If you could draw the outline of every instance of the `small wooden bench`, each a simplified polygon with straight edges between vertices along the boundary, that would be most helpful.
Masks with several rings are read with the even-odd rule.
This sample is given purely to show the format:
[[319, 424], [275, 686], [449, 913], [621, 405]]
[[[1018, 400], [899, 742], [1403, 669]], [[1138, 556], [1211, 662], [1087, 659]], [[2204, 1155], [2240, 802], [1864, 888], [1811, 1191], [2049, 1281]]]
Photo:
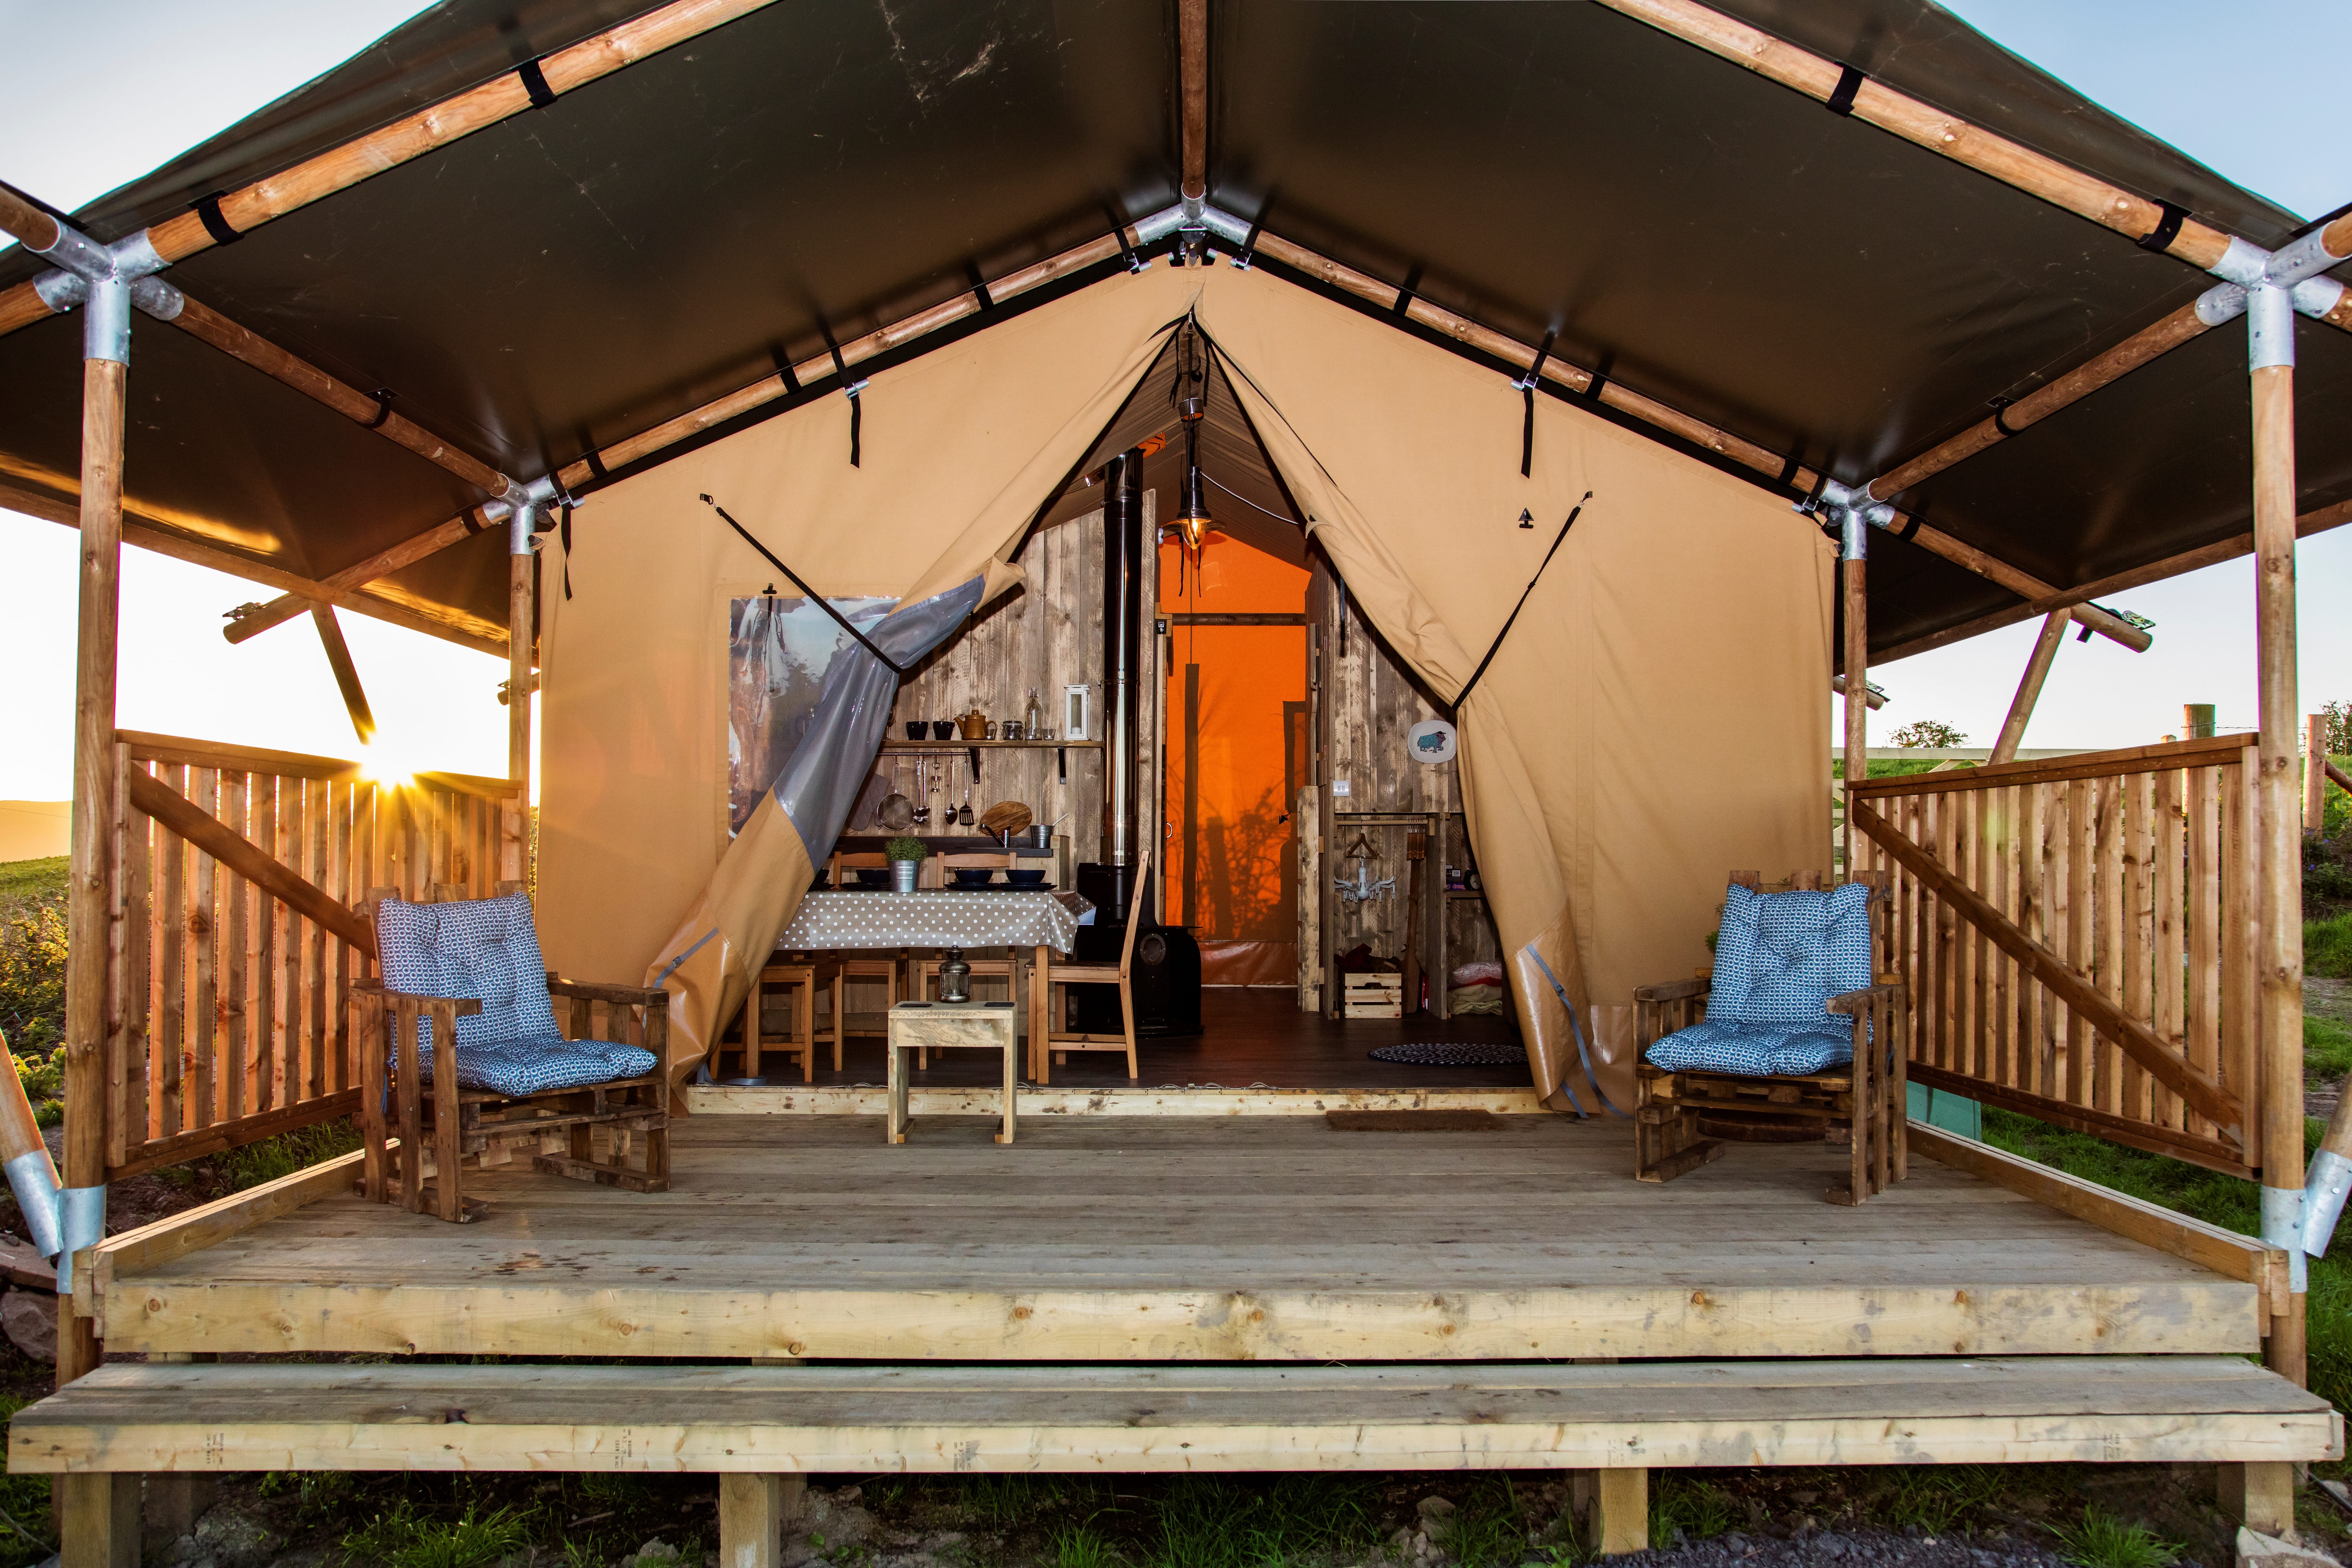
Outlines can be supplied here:
[[62, 1475], [71, 1517], [98, 1523], [121, 1516], [112, 1477], [163, 1473], [245, 1470], [632, 1470], [789, 1478], [745, 1490], [734, 1516], [766, 1533], [767, 1549], [744, 1560], [722, 1539], [721, 1562], [772, 1562], [773, 1531], [800, 1479], [811, 1473], [1521, 1469], [1588, 1471], [1600, 1547], [1631, 1552], [1645, 1545], [1649, 1469], [1820, 1464], [2215, 1461], [2251, 1524], [2275, 1532], [2291, 1516], [2292, 1463], [2342, 1457], [2342, 1418], [2325, 1401], [2238, 1357], [2182, 1355], [1444, 1365], [947, 1365], [110, 1364], [18, 1414], [10, 1427], [10, 1471]]
[[993, 1136], [997, 1144], [1012, 1145], [1016, 1135], [1019, 1061], [1016, 1016], [1012, 1001], [950, 1003], [917, 1000], [896, 1003], [888, 1015], [887, 1049], [888, 1104], [886, 1130], [888, 1144], [905, 1144], [909, 1123], [908, 1105], [909, 1082], [905, 1057], [908, 1052], [972, 1049], [1001, 1052], [1003, 1067], [1002, 1130]]

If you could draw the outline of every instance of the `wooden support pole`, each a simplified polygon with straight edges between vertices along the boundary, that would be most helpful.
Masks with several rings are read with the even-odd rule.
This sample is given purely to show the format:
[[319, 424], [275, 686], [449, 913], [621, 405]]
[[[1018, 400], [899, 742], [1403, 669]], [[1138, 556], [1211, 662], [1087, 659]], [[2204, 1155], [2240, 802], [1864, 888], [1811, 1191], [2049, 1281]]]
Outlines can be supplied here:
[[[72, 808], [68, 915], [68, 946], [64, 1091], [67, 1108], [63, 1182], [66, 1188], [102, 1188], [106, 1181], [107, 1036], [111, 1012], [109, 981], [116, 911], [112, 874], [118, 826], [115, 726], [126, 363], [92, 357], [84, 362], [79, 528], [80, 545]], [[60, 1303], [56, 1377], [60, 1387], [95, 1368], [100, 1357], [91, 1322]]]
[[313, 603], [310, 611], [361, 745], [371, 745], [375, 732], [375, 724], [352, 655], [331, 605]]
[[[62, 1474], [53, 1479], [60, 1527], [60, 1568], [139, 1568], [141, 1558], [142, 1508], [140, 1474], [99, 1471]], [[60, 1328], [70, 1314], [60, 1301]]]
[[1206, 148], [1208, 109], [1208, 0], [1178, 0], [1181, 133], [1181, 194], [1189, 201], [1205, 198]]
[[1590, 1550], [1608, 1557], [1649, 1550], [1648, 1469], [1644, 1468], [1612, 1468], [1592, 1471], [1593, 1486], [1587, 1536]]
[[780, 1568], [782, 1533], [789, 1521], [803, 1511], [807, 1479], [802, 1474], [723, 1472], [719, 1479], [719, 1568]]
[[2243, 1461], [2221, 1463], [2216, 1466], [2217, 1504], [2224, 1514], [2252, 1531], [2277, 1538], [2287, 1538], [2294, 1526], [2294, 1464], [2287, 1461]]
[[[299, 589], [235, 619], [224, 630], [225, 640], [236, 644], [299, 615], [312, 604], [323, 599], [370, 613], [374, 612], [351, 601], [366, 585], [493, 527], [477, 507], [329, 578], [316, 586], [321, 592], [307, 593]], [[493, 652], [504, 653], [503, 639], [500, 645]]]
[[2324, 830], [2327, 769], [2326, 735], [2327, 720], [2325, 714], [2306, 715], [2304, 778], [2304, 829], [2306, 833], [2319, 833]]
[[509, 778], [519, 786], [516, 795], [501, 806], [501, 881], [528, 881], [531, 717], [536, 612], [534, 596], [537, 558], [526, 542], [524, 549], [509, 555], [509, 666], [508, 699], [509, 725]]
[[2004, 723], [1988, 760], [1991, 764], [2006, 763], [2014, 759], [2053, 660], [2073, 619], [2070, 608], [2061, 607], [2046, 618]]
[[[2252, 553], [2253, 534], [2247, 532], [2084, 584], [2029, 601], [1894, 647], [1882, 655], [1888, 663], [1969, 639], [2063, 607], [2073, 606], [2169, 579]], [[2345, 501], [2305, 514], [2296, 520], [2298, 539], [2352, 523], [2352, 501]]]
[[[2253, 450], [2253, 528], [2256, 558], [2259, 733], [2256, 810], [2260, 853], [2256, 898], [2262, 1108], [2261, 1165], [2264, 1187], [2298, 1199], [2305, 1184], [2300, 825], [2296, 797], [2298, 693], [2296, 666], [2294, 373], [2292, 364], [2269, 364], [2251, 371]], [[2297, 1291], [2286, 1313], [2274, 1315], [2265, 1354], [2268, 1365], [2299, 1384], [2305, 1382], [2305, 1296]]]
[[1853, 819], [1853, 786], [1868, 778], [1867, 715], [1868, 635], [1865, 559], [1855, 554], [1839, 561], [1843, 623], [1843, 653], [1844, 673], [1843, 776], [1847, 804], [1839, 863], [1850, 873], [1856, 863], [1853, 854], [1855, 838]]

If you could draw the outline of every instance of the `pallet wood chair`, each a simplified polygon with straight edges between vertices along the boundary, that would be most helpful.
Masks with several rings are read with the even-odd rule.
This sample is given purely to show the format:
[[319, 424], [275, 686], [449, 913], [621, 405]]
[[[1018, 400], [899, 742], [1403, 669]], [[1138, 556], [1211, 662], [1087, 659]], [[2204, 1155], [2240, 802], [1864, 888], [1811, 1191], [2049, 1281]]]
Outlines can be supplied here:
[[[352, 988], [350, 1027], [362, 1058], [362, 1193], [456, 1223], [475, 1217], [485, 1206], [462, 1195], [460, 1164], [470, 1155], [484, 1166], [509, 1163], [518, 1146], [532, 1148], [535, 1168], [554, 1175], [648, 1193], [669, 1186], [667, 992], [659, 988], [565, 981], [543, 968], [528, 900], [514, 883], [498, 897], [407, 904], [394, 888], [372, 889], [361, 908], [377, 937], [376, 973]], [[632, 1164], [634, 1145], [642, 1140], [643, 1168]], [[426, 1160], [432, 1161], [433, 1193], [425, 1193]], [[601, 1160], [594, 1146], [600, 1130], [608, 1147]], [[569, 1028], [557, 1020], [560, 998]]]
[[[1049, 1057], [1064, 1061], [1070, 1051], [1124, 1051], [1130, 1082], [1139, 1079], [1131, 971], [1150, 858], [1146, 851], [1137, 867], [1119, 961], [1116, 964], [1062, 964], [1050, 959], [1032, 977], [1031, 984], [1048, 988], [1047, 1029], [1032, 1041], [1032, 1077], [1039, 1086], [1049, 1082]], [[1124, 1030], [1118, 1036], [1065, 1031], [1066, 986], [1073, 984], [1115, 984], [1118, 989]]]
[[[1832, 1203], [1856, 1205], [1906, 1176], [1905, 987], [1885, 971], [1887, 886], [1884, 872], [1860, 872], [1817, 904], [1778, 916], [1768, 910], [1757, 873], [1732, 873], [1714, 976], [1636, 988], [1636, 1179], [1663, 1184], [1722, 1156], [1727, 1142], [1825, 1142], [1846, 1148], [1849, 1170], [1825, 1195]], [[1826, 923], [1782, 950], [1758, 923], [1816, 921]], [[1744, 993], [1725, 998], [1711, 1027], [1706, 1017], [1718, 981]], [[1818, 873], [1792, 876], [1790, 891], [1822, 894]], [[1811, 944], [1825, 950], [1818, 976], [1804, 966]], [[1845, 886], [1860, 887], [1840, 911], [1833, 902]], [[1792, 951], [1798, 956], [1782, 974], [1773, 972]]]
[[[830, 983], [831, 1013], [828, 1029], [821, 1038], [831, 1040], [834, 1071], [843, 1070], [845, 1040], [849, 1034], [887, 1037], [887, 1012], [902, 997], [904, 990], [901, 959], [895, 956], [884, 956], [870, 951], [841, 951], [822, 956]], [[849, 1030], [845, 1009], [847, 984], [877, 979], [886, 983], [887, 993], [882, 1011], [883, 1027]], [[845, 888], [844, 872], [887, 869], [889, 862], [880, 852], [835, 852], [829, 860], [831, 887]]]

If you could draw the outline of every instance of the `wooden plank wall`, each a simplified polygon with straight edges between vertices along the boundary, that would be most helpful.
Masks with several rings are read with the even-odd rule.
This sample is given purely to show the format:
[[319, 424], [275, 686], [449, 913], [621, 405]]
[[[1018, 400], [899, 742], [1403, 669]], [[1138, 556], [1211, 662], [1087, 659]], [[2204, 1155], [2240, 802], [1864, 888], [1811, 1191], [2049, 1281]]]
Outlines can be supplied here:
[[[1320, 882], [1327, 956], [1366, 942], [1381, 956], [1401, 956], [1406, 931], [1408, 874], [1405, 825], [1362, 827], [1349, 819], [1365, 813], [1433, 812], [1444, 814], [1444, 829], [1423, 868], [1424, 877], [1441, 888], [1445, 864], [1471, 866], [1454, 762], [1427, 767], [1410, 756], [1407, 737], [1412, 726], [1442, 714], [1373, 630], [1318, 555], [1308, 599], [1309, 616], [1321, 641], [1320, 687], [1314, 693], [1327, 804]], [[1482, 900], [1443, 900], [1451, 963], [1496, 956], [1499, 948]], [[1398, 879], [1392, 895], [1355, 905], [1330, 894], [1332, 878], [1355, 875], [1356, 863], [1345, 857], [1360, 831], [1379, 854], [1371, 874]], [[1349, 793], [1340, 798], [1329, 787], [1346, 779]], [[1432, 976], [1433, 1002], [1443, 986]]]
[[[906, 740], [905, 721], [956, 718], [974, 707], [999, 723], [1022, 717], [1033, 687], [1050, 727], [1060, 733], [1065, 686], [1082, 682], [1090, 686], [1092, 737], [1103, 736], [1103, 514], [1100, 510], [1033, 533], [1013, 559], [1028, 574], [1028, 584], [990, 607], [960, 635], [934, 652], [899, 688], [887, 735], [891, 742]], [[1100, 749], [1069, 750], [1066, 778], [1058, 776], [1054, 749], [982, 751], [981, 780], [970, 794], [975, 814], [998, 800], [1020, 800], [1041, 822], [1068, 815], [1056, 832], [1068, 838], [1076, 862], [1098, 861], [1103, 853], [1104, 764]], [[1159, 640], [1151, 635], [1149, 618], [1156, 595], [1157, 558], [1154, 495], [1145, 492], [1141, 664], [1138, 683], [1139, 833], [1150, 847], [1159, 768]], [[942, 767], [947, 780], [932, 796], [933, 804], [960, 807], [965, 799], [966, 753], [949, 743], [927, 760]], [[915, 755], [885, 751], [877, 766], [919, 807]], [[918, 833], [938, 834], [946, 831], [936, 818]]]

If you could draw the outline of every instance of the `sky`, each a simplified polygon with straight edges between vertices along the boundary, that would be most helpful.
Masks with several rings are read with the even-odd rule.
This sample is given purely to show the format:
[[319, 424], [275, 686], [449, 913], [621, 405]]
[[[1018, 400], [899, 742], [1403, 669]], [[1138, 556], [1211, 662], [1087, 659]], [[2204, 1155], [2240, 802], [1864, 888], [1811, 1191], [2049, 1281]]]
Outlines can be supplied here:
[[[423, 7], [407, 0], [89, 0], [72, 5], [0, 1], [0, 178], [68, 211], [143, 173], [344, 59]], [[2263, 28], [2216, 26], [2212, 7], [2177, 0], [1958, 0], [1949, 7], [1997, 41], [2229, 177], [2308, 217], [2352, 200], [2352, 176], [2330, 117], [2339, 62], [2352, 52], [2352, 7], [2338, 0], [2284, 0], [2263, 6]], [[355, 738], [315, 633], [299, 619], [234, 648], [220, 636], [223, 612], [273, 591], [131, 548], [123, 555], [121, 727], [331, 756], [356, 756]], [[2181, 704], [2210, 701], [2224, 727], [2254, 724], [2252, 569], [2242, 559], [2118, 597], [2116, 602], [2158, 622], [2155, 647], [2137, 655], [2100, 639], [2063, 645], [2024, 741], [2031, 747], [2144, 744], [2179, 728]], [[69, 792], [76, 540], [68, 528], [0, 510], [0, 800], [58, 800]], [[387, 748], [407, 765], [496, 775], [505, 771], [505, 709], [495, 701], [505, 663], [350, 612], [341, 618]], [[2035, 633], [2030, 623], [1872, 671], [1892, 700], [1871, 718], [1874, 745], [1913, 719], [1941, 719], [1984, 746], [1999, 728]], [[2305, 542], [2301, 552], [2303, 706], [2352, 698], [2352, 618], [2327, 612], [2352, 600], [2352, 527]]]

